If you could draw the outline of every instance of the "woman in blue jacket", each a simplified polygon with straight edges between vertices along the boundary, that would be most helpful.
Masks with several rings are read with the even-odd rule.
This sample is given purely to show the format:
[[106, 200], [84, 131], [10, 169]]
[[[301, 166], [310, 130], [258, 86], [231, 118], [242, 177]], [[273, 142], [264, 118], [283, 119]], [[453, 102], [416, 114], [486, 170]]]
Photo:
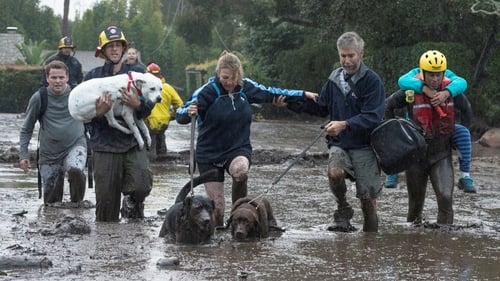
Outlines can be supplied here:
[[190, 122], [193, 115], [197, 115], [198, 131], [196, 150], [196, 160], [200, 174], [216, 169], [218, 173], [217, 179], [212, 182], [205, 183], [206, 194], [215, 202], [215, 221], [217, 226], [223, 226], [225, 205], [224, 194], [224, 171], [227, 171], [232, 178], [232, 202], [247, 195], [247, 182], [249, 169], [251, 161], [252, 147], [250, 141], [250, 128], [252, 120], [251, 103], [272, 103], [274, 99], [280, 96], [284, 96], [287, 103], [302, 101], [305, 96], [314, 100], [315, 94], [301, 90], [290, 90], [273, 87], [266, 87], [247, 78], [243, 78], [243, 71], [240, 59], [233, 53], [224, 51], [220, 57], [216, 69], [216, 76], [209, 79], [207, 83], [195, 91], [189, 101], [176, 111], [176, 121], [181, 124], [186, 124]]

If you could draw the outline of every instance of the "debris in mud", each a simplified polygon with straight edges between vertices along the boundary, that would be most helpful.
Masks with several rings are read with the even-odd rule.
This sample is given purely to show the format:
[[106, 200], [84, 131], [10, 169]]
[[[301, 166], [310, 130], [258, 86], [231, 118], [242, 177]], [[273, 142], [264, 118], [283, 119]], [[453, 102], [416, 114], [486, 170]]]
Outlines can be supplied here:
[[94, 204], [88, 200], [82, 200], [84, 201], [76, 202], [64, 202], [46, 203], [45, 206], [48, 207], [58, 208], [65, 209], [70, 209], [75, 208], [84, 209], [88, 209], [95, 208], [95, 204]]
[[23, 216], [29, 212], [25, 210], [22, 211], [17, 213], [12, 214], [14, 215], [12, 216]]
[[475, 229], [480, 228], [483, 226], [480, 224], [475, 223], [469, 224], [465, 225], [467, 226], [459, 225], [449, 225], [445, 224], [431, 223], [427, 221], [420, 225], [419, 226], [430, 229], [438, 229], [440, 230], [449, 232], [450, 231], [457, 231], [462, 230], [468, 228], [473, 228]]
[[240, 266], [237, 268], [239, 269], [237, 275], [239, 279], [247, 279], [248, 275], [249, 277], [249, 271], [250, 273], [251, 269], [247, 269]]
[[175, 266], [180, 264], [179, 261], [180, 260], [176, 257], [170, 257], [166, 258], [162, 258], [158, 259], [157, 263], [156, 264], [157, 266], [162, 267]]
[[73, 217], [67, 216], [55, 224], [54, 229], [45, 229], [41, 231], [41, 234], [45, 236], [53, 235], [70, 234], [88, 234], [92, 231], [89, 225], [83, 218], [79, 217]]
[[38, 258], [19, 256], [0, 256], [0, 270], [19, 268], [48, 268], [53, 266], [52, 262], [46, 257], [42, 258]]

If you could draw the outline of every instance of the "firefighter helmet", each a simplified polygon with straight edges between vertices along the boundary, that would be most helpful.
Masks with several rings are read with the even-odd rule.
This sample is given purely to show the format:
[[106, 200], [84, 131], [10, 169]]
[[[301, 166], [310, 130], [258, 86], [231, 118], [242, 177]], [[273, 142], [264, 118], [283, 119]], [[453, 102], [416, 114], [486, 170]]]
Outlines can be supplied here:
[[124, 52], [128, 47], [128, 42], [125, 37], [124, 34], [119, 26], [113, 25], [109, 25], [111, 26], [107, 26], [101, 33], [100, 32], [98, 45], [96, 48], [95, 57], [105, 58], [103, 53], [102, 52], [102, 51], [107, 44], [112, 42], [116, 42], [117, 41], [122, 42], [124, 48]]
[[66, 36], [62, 38], [61, 38], [59, 42], [58, 49], [65, 48], [74, 48], [77, 46], [74, 46], [71, 38]]
[[432, 72], [444, 72], [447, 68], [447, 62], [446, 58], [443, 53], [440, 52], [436, 50], [429, 50], [422, 55], [420, 59], [419, 65], [420, 69], [420, 74], [423, 79], [424, 75], [423, 71]]
[[150, 63], [147, 67], [147, 71], [153, 74], [155, 74], [155, 75], [160, 73], [161, 69], [156, 63]]

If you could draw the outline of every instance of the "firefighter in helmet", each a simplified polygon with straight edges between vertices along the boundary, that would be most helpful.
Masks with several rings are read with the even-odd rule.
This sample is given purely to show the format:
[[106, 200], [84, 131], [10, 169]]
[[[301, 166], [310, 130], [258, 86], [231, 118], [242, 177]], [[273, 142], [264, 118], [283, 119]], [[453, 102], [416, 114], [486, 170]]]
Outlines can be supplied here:
[[[45, 66], [52, 61], [57, 60], [61, 61], [65, 63], [69, 70], [69, 78], [68, 83], [73, 89], [77, 85], [82, 82], [83, 77], [82, 66], [78, 59], [74, 57], [76, 47], [70, 37], [66, 36], [59, 40], [58, 47], [58, 53], [48, 59], [44, 63]], [[41, 86], [48, 86], [45, 73], [43, 71], [41, 79]]]
[[[127, 219], [139, 219], [144, 218], [144, 200], [149, 194], [152, 188], [153, 179], [146, 149], [139, 149], [138, 143], [133, 134], [126, 134], [114, 128], [110, 127], [104, 115], [111, 107], [111, 96], [107, 93], [102, 93], [101, 97], [96, 102], [96, 117], [86, 125], [90, 134], [89, 146], [92, 150], [96, 199], [96, 221], [119, 221], [120, 217]], [[100, 34], [95, 56], [105, 59], [104, 64], [89, 71], [85, 76], [84, 80], [106, 77], [129, 73], [130, 71], [145, 73], [145, 69], [123, 63], [122, 58], [128, 47], [128, 42], [120, 27], [115, 25], [109, 25]], [[129, 92], [125, 84], [121, 102], [125, 106], [133, 107], [135, 116], [139, 119], [144, 119], [151, 113], [154, 103], [147, 99], [143, 99], [131, 88]], [[123, 196], [122, 204], [119, 202]], [[121, 122], [121, 117], [116, 118]]]
[[176, 109], [183, 106], [183, 102], [174, 87], [167, 83], [159, 65], [155, 63], [150, 63], [147, 67], [147, 71], [162, 80], [161, 102], [156, 103], [151, 113], [146, 120], [146, 123], [149, 129], [152, 142], [149, 154], [150, 160], [153, 161], [157, 160], [160, 161], [166, 158], [167, 154], [166, 138], [165, 133], [168, 128], [170, 120], [174, 118]]

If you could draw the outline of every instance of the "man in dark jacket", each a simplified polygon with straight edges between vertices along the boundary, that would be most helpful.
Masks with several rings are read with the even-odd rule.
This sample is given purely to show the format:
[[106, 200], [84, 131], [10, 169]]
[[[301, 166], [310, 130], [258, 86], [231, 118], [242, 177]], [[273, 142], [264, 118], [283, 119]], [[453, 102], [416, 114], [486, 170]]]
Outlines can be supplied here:
[[337, 209], [334, 213], [334, 221], [327, 230], [348, 232], [355, 229], [349, 222], [354, 212], [346, 197], [347, 189], [345, 179], [348, 178], [356, 182], [356, 197], [360, 199], [364, 218], [363, 231], [368, 232], [378, 232], [378, 218], [376, 208], [376, 200], [381, 193], [380, 176], [380, 170], [375, 155], [370, 146], [370, 133], [383, 118], [385, 109], [385, 91], [380, 77], [363, 63], [364, 41], [356, 32], [346, 32], [340, 36], [337, 42], [337, 46], [341, 67], [333, 70], [321, 91], [316, 103], [312, 101], [307, 100], [298, 107], [293, 104], [288, 105], [292, 110], [322, 116], [329, 116], [330, 121], [325, 127], [327, 137], [329, 152], [328, 177], [331, 190], [337, 201]]
[[[65, 63], [69, 70], [69, 79], [68, 83], [72, 89], [77, 85], [82, 82], [83, 76], [81, 63], [74, 56], [74, 50], [76, 47], [73, 43], [71, 37], [64, 37], [59, 40], [58, 52], [57, 54], [49, 58], [45, 61], [44, 65], [46, 65], [52, 61], [57, 60], [61, 61]], [[41, 80], [41, 86], [48, 86], [45, 74], [43, 72]]]

